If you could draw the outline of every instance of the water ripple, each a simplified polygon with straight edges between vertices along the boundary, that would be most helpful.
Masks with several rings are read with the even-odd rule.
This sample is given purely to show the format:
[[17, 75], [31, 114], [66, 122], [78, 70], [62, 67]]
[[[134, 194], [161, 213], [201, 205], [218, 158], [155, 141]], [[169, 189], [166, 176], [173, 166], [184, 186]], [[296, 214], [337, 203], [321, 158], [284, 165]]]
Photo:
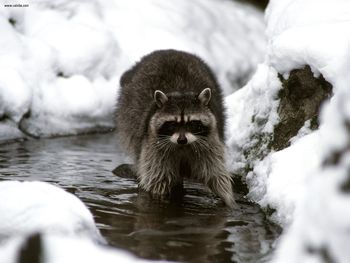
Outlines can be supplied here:
[[119, 164], [130, 161], [119, 149], [115, 135], [111, 134], [101, 134], [51, 139], [31, 140], [9, 144], [1, 146], [0, 155], [0, 180], [37, 180], [49, 182], [59, 186], [76, 195], [87, 205], [94, 215], [98, 227], [111, 245], [128, 250], [143, 258], [156, 259], [165, 259], [189, 262], [265, 262], [271, 253], [274, 242], [280, 232], [279, 228], [267, 220], [258, 206], [249, 202], [241, 194], [237, 193], [239, 208], [231, 211], [225, 207], [219, 199], [206, 191], [203, 186], [189, 181], [185, 185], [186, 192], [182, 200], [174, 203], [152, 199], [147, 193], [139, 192], [136, 181], [131, 179], [117, 177], [110, 172]]

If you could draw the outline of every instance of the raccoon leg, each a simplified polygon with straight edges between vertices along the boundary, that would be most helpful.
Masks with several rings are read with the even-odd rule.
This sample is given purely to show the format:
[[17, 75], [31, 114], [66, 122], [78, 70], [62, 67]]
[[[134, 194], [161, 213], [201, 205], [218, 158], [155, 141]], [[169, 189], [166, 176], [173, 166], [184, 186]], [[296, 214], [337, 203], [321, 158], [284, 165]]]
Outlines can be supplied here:
[[201, 162], [196, 162], [198, 167], [194, 167], [193, 171], [197, 171], [195, 177], [199, 179], [205, 185], [215, 194], [219, 196], [225, 203], [225, 204], [231, 208], [237, 206], [233, 194], [232, 183], [232, 179], [226, 168], [224, 158], [224, 154], [221, 148], [216, 148], [214, 147], [210, 149], [210, 152], [203, 152], [201, 156]]
[[157, 153], [153, 150], [144, 149], [141, 152], [137, 167], [137, 175], [139, 179], [139, 186], [146, 191], [156, 196], [170, 196], [174, 188], [175, 190], [177, 186], [182, 183], [178, 174], [178, 170], [173, 162], [170, 161], [164, 153]]
[[140, 166], [138, 170], [139, 186], [144, 190], [150, 193], [155, 196], [162, 196], [166, 197], [171, 196], [172, 190], [179, 184], [173, 180], [174, 176], [170, 171], [168, 172], [164, 171], [164, 168], [158, 166], [158, 169], [154, 167], [148, 163], [140, 163]]
[[[232, 187], [232, 179], [228, 172], [222, 169], [218, 169], [217, 171], [212, 170], [211, 173], [205, 181], [205, 183], [211, 191], [217, 195], [224, 201], [226, 205], [232, 208], [236, 206], [236, 203], [234, 199]], [[218, 168], [217, 165], [216, 168]]]

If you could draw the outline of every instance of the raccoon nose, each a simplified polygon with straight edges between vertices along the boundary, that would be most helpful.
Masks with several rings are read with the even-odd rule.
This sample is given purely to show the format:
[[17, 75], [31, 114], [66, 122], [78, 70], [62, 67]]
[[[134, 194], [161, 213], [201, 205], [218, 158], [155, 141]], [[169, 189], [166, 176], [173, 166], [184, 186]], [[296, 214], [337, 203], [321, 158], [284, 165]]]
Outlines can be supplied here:
[[183, 144], [181, 145], [186, 144], [187, 144], [187, 139], [185, 135], [184, 134], [180, 134], [177, 140], [178, 145], [179, 144]]

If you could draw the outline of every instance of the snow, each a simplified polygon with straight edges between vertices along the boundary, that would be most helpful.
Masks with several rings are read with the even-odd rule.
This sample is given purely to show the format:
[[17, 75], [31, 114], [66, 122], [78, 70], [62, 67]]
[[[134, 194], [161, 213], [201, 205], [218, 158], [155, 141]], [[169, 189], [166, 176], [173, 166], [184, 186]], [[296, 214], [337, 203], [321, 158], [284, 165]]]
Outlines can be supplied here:
[[147, 1], [133, 0], [131, 1], [114, 1], [114, 6], [106, 11], [106, 18], [109, 24], [117, 30], [117, 36], [121, 49], [129, 56], [132, 61], [136, 61], [142, 56], [156, 49], [163, 49], [169, 47], [196, 53], [209, 63], [217, 75], [227, 95], [240, 87], [240, 79], [248, 78], [250, 74], [255, 68], [257, 63], [262, 60], [265, 49], [264, 32], [264, 24], [258, 11], [248, 6], [232, 1], [202, 0], [188, 1], [182, 0], [177, 2], [157, 0]]
[[[269, 206], [278, 209], [273, 215], [273, 219], [278, 222], [282, 222], [286, 225], [292, 221], [296, 204], [300, 201], [305, 200], [303, 194], [307, 192], [308, 178], [306, 175], [314, 171], [322, 163], [319, 156], [321, 139], [318, 131], [314, 132], [297, 140], [292, 146], [280, 151], [271, 154], [261, 161], [256, 164], [252, 172], [248, 174], [246, 179], [250, 187], [250, 191], [248, 197], [258, 202], [261, 206], [265, 207]], [[262, 180], [267, 194], [261, 196]]]
[[48, 263], [79, 262], [95, 262], [100, 261], [107, 262], [150, 262], [145, 260], [139, 260], [128, 253], [117, 249], [105, 246], [106, 241], [104, 240], [96, 226], [92, 215], [85, 205], [75, 196], [57, 187], [44, 182], [36, 182], [2, 181], [0, 184], [0, 197], [1, 201], [0, 206], [0, 254], [1, 262], [12, 263], [18, 262], [17, 259], [21, 249], [26, 243], [31, 235], [39, 233], [42, 239], [43, 249], [43, 262]]
[[8, 120], [7, 120], [0, 122], [0, 142], [3, 141], [7, 142], [10, 141], [18, 139], [21, 139], [25, 137], [25, 135], [18, 129], [16, 124], [15, 123]]
[[[151, 261], [139, 259], [123, 251], [104, 246], [97, 245], [88, 239], [73, 237], [66, 237], [51, 235], [42, 235], [43, 245], [42, 257], [44, 263], [70, 263], [79, 262], [92, 263], [99, 262], [112, 263], [117, 262], [130, 263], [153, 262]], [[0, 248], [0, 254], [3, 263], [16, 263], [18, 258], [19, 252], [27, 240], [23, 238], [13, 238]], [[161, 262], [165, 261], [156, 261]]]
[[[340, 74], [334, 82], [334, 86], [336, 91], [330, 103], [324, 107], [321, 117], [322, 125], [318, 132], [321, 137], [318, 141], [319, 147], [314, 149], [306, 156], [310, 156], [304, 161], [317, 158], [321, 163], [312, 168], [310, 164], [303, 166], [312, 170], [300, 172], [308, 181], [303, 192], [304, 197], [296, 203], [296, 210], [294, 220], [283, 237], [274, 262], [324, 262], [324, 258], [328, 257], [334, 262], [349, 262], [350, 258], [348, 247], [350, 240], [348, 233], [350, 225], [350, 201], [349, 190], [344, 189], [344, 185], [349, 184], [350, 152], [350, 133], [348, 124], [350, 119], [350, 112], [348, 107], [350, 99], [350, 93], [348, 87], [349, 80], [349, 75], [344, 73], [344, 71], [339, 71]], [[347, 61], [343, 61], [343, 69], [350, 70], [350, 63]], [[334, 155], [339, 152], [339, 160], [334, 159]], [[314, 154], [313, 158], [309, 154]]]
[[[234, 173], [241, 173], [246, 164], [255, 161], [250, 159], [251, 158], [243, 153], [248, 150], [257, 143], [257, 139], [251, 137], [256, 133], [265, 133], [272, 132], [274, 126], [278, 121], [277, 106], [278, 108], [278, 101], [273, 99], [277, 96], [277, 92], [281, 88], [281, 84], [277, 76], [277, 71], [273, 68], [265, 64], [261, 64], [252, 78], [246, 86], [240, 90], [225, 98], [225, 102], [227, 110], [227, 114], [226, 143], [229, 147], [228, 158], [229, 166]], [[253, 118], [256, 121], [252, 122]]]
[[64, 235], [69, 236], [77, 236], [88, 237], [97, 242], [105, 242], [95, 225], [94, 220], [92, 215], [85, 205], [75, 196], [57, 187], [44, 182], [30, 182], [8, 181], [4, 181], [0, 183], [0, 198], [2, 201], [0, 205], [0, 237], [4, 238], [12, 236], [21, 236], [39, 232]]
[[[121, 74], [144, 55], [154, 50], [172, 48], [193, 52], [204, 58], [217, 74], [226, 94], [241, 87], [254, 71], [258, 62], [262, 61], [265, 48], [264, 25], [262, 12], [246, 5], [226, 0], [165, 1], [159, 0], [132, 0], [128, 1], [116, 0], [95, 0], [87, 1], [45, 0], [29, 1], [29, 7], [5, 7], [4, 4], [13, 4], [13, 1], [5, 0], [0, 8], [0, 119], [7, 119], [0, 122], [0, 135], [8, 134], [7, 130], [19, 127], [10, 139], [28, 136], [43, 137], [110, 130], [114, 127], [113, 114]], [[3, 135], [0, 140], [7, 140], [9, 136]]]
[[[350, 68], [350, 2], [345, 0], [332, 1], [328, 0], [271, 0], [266, 13], [268, 45], [268, 54], [249, 83], [240, 90], [227, 98], [229, 124], [227, 140], [231, 158], [229, 165], [233, 172], [244, 175], [249, 189], [248, 197], [265, 208], [271, 208], [275, 210], [271, 218], [284, 227], [284, 232], [278, 243], [275, 255], [272, 262], [350, 262], [350, 254], [348, 249], [350, 221], [349, 171], [350, 165], [350, 132], [349, 128], [350, 112], [350, 91], [348, 85], [350, 78], [349, 72]], [[306, 123], [297, 136], [291, 139], [291, 146], [276, 152], [267, 149], [268, 135], [272, 128], [279, 121], [277, 110], [279, 101], [277, 95], [281, 85], [277, 77], [277, 72], [287, 78], [292, 69], [302, 68], [309, 64], [315, 76], [322, 74], [333, 87], [333, 97], [321, 107], [319, 130], [313, 131], [309, 129], [310, 123]], [[260, 146], [262, 152], [246, 152], [254, 150], [254, 145]], [[250, 168], [247, 175], [246, 164]], [[267, 139], [261, 142], [259, 138]]]

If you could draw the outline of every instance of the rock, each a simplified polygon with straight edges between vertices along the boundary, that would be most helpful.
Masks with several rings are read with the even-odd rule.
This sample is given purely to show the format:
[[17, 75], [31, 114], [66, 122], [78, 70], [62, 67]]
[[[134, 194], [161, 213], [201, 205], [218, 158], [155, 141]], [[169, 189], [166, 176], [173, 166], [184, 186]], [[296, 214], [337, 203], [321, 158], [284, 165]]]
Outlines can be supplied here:
[[311, 129], [318, 129], [318, 117], [321, 104], [332, 96], [332, 85], [324, 79], [324, 78], [321, 74], [317, 79], [314, 75], [309, 66], [306, 66], [302, 69], [296, 69], [291, 71], [288, 79], [284, 79], [280, 74], [279, 76], [283, 85], [278, 95], [280, 102], [278, 109], [278, 113], [281, 121], [274, 127], [273, 139], [268, 147], [277, 151], [288, 147], [290, 144], [289, 140], [297, 134], [307, 120], [311, 120]]
[[[291, 145], [290, 140], [298, 134], [301, 128], [306, 126], [306, 121], [310, 121], [309, 129], [314, 130], [318, 128], [318, 120], [320, 107], [325, 100], [329, 99], [332, 95], [332, 85], [324, 79], [322, 75], [315, 77], [311, 69], [307, 64], [304, 68], [291, 70], [289, 78], [285, 79], [277, 72], [281, 87], [276, 92], [275, 98], [270, 98], [270, 105], [276, 104], [275, 110], [273, 106], [262, 110], [263, 114], [257, 110], [252, 116], [250, 122], [250, 126], [244, 129], [250, 129], [249, 142], [242, 145], [235, 145], [238, 156], [243, 155], [244, 157], [234, 159], [242, 162], [242, 168], [234, 173], [244, 175], [251, 172], [257, 160], [262, 160], [272, 151], [279, 151]], [[271, 125], [270, 117], [273, 111], [276, 111], [276, 121], [272, 129], [266, 129], [266, 125]], [[264, 95], [257, 94], [263, 99]], [[240, 122], [241, 120], [235, 120]]]
[[266, 9], [266, 8], [268, 4], [268, 0], [238, 0], [244, 3], [246, 3], [247, 2], [256, 7], [263, 10]]

